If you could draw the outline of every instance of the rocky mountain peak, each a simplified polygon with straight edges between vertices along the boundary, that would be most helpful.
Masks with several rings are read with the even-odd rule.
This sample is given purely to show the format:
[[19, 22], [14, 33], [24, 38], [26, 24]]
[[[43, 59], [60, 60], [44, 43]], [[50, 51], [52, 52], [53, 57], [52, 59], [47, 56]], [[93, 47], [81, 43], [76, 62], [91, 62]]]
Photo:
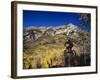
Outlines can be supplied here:
[[76, 30], [80, 29], [75, 25], [71, 23], [70, 22], [67, 26], [67, 29]]
[[67, 36], [69, 36], [73, 35], [73, 34], [78, 32], [80, 29], [75, 25], [71, 23], [70, 22], [67, 26], [67, 30], [66, 33], [67, 31]]

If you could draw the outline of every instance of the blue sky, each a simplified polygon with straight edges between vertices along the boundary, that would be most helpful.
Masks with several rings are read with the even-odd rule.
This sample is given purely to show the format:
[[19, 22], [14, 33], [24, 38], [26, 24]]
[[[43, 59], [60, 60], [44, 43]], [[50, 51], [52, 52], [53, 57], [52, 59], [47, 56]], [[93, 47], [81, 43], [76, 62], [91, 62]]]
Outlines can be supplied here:
[[81, 28], [82, 29], [87, 30], [85, 31], [90, 31], [90, 26], [91, 26], [89, 22], [87, 25], [83, 26], [80, 25], [82, 21], [82, 20], [79, 19], [80, 17], [79, 13], [75, 13], [63, 12], [57, 12], [43, 11], [35, 11], [27, 10], [23, 10], [23, 25], [24, 27], [37, 26], [37, 27], [42, 26], [48, 27], [49, 26], [54, 26], [65, 25], [66, 23], [66, 25], [70, 23], [71, 23]]

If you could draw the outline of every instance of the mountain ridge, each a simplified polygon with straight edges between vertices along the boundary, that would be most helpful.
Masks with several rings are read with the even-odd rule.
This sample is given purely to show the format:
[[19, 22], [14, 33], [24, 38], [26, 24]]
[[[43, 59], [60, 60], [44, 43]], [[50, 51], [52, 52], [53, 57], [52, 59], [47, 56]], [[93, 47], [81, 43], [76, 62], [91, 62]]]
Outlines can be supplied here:
[[[46, 29], [42, 27], [42, 28], [35, 27], [28, 30], [25, 30], [23, 34], [23, 44], [24, 60], [24, 69], [26, 69], [30, 68], [30, 64], [31, 64], [31, 68], [37, 68], [38, 66], [37, 64], [41, 65], [42, 68], [55, 67], [55, 66], [57, 67], [64, 66], [63, 59], [64, 52], [66, 49], [66, 47], [64, 45], [69, 39], [73, 44], [72, 50], [74, 50], [76, 54], [76, 56], [77, 56], [75, 60], [79, 59], [79, 61], [77, 61], [73, 64], [76, 66], [81, 65], [90, 65], [90, 51], [91, 53], [90, 41], [91, 37], [90, 32], [88, 32], [79, 28], [79, 27], [71, 23], [70, 24], [62, 26], [56, 27], [52, 27], [46, 28]], [[29, 61], [30, 58], [32, 63], [30, 63], [30, 59]], [[85, 59], [84, 57], [85, 55]], [[55, 59], [56, 57], [56, 61]], [[85, 63], [86, 62], [88, 63]]]

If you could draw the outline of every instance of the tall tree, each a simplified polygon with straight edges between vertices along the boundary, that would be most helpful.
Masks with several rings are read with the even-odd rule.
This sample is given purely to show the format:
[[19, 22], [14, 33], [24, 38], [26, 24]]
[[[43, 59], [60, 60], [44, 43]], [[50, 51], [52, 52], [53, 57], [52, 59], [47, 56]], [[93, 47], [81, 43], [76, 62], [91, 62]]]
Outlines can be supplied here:
[[82, 13], [78, 14], [80, 15], [81, 25], [83, 26], [87, 26], [85, 25], [90, 24], [91, 20], [91, 15], [87, 13]]

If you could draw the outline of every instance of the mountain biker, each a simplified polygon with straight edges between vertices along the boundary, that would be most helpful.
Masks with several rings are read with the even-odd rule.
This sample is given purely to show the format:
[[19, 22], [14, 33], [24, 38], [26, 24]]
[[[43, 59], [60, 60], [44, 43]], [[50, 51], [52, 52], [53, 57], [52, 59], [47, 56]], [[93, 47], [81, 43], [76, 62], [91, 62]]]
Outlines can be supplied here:
[[72, 62], [74, 55], [75, 57], [75, 53], [76, 54], [74, 50], [73, 49], [72, 51], [73, 43], [69, 38], [65, 43], [64, 45], [66, 48], [64, 52], [64, 62], [65, 66], [71, 66], [73, 61]]

